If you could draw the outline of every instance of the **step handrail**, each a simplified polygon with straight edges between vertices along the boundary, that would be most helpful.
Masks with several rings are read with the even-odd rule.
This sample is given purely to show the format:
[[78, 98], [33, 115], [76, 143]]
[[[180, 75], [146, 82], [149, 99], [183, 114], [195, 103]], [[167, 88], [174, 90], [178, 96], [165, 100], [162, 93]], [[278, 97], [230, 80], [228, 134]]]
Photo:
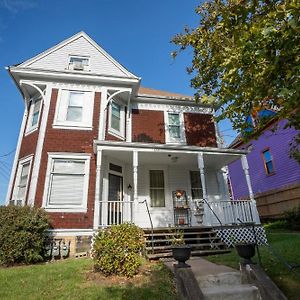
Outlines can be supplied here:
[[145, 203], [146, 207], [146, 208], [150, 222], [151, 228], [151, 243], [152, 253], [154, 253], [154, 229], [152, 220], [148, 204], [146, 199], [144, 200], [139, 202], [140, 204]]

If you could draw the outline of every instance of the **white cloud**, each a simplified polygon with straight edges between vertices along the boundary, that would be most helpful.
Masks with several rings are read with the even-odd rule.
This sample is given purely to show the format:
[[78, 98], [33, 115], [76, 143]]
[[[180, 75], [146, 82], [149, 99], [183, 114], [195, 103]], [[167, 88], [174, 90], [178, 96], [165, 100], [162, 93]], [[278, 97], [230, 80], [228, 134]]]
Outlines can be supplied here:
[[32, 8], [36, 6], [36, 1], [34, 0], [0, 0], [0, 6], [4, 7], [5, 8], [12, 13], [16, 14], [17, 13], [22, 10], [24, 10]]

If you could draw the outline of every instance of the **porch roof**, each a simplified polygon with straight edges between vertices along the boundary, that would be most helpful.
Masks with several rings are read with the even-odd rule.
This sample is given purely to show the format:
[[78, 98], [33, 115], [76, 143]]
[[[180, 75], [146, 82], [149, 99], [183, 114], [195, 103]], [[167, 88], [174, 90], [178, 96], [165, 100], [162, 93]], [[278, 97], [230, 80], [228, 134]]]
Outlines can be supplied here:
[[[94, 150], [96, 154], [98, 149], [99, 150], [109, 151], [109, 155], [113, 157], [118, 158], [129, 163], [132, 163], [132, 153], [135, 151], [139, 152], [139, 160], [144, 163], [155, 164], [172, 164], [176, 163], [178, 165], [197, 165], [197, 153], [203, 153], [204, 162], [206, 167], [213, 168], [221, 168], [236, 160], [240, 159], [242, 155], [249, 153], [245, 150], [229, 149], [206, 147], [189, 146], [185, 145], [145, 143], [132, 142], [104, 141], [94, 140]], [[149, 155], [150, 152], [154, 155]]]

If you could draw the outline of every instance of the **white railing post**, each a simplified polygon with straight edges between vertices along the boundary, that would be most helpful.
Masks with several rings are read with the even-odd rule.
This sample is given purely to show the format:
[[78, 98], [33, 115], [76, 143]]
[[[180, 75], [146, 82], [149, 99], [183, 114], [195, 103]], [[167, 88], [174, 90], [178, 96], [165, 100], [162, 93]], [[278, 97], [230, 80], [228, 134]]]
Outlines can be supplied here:
[[[97, 230], [100, 224], [100, 200], [102, 188], [102, 178], [101, 174], [102, 156], [102, 150], [97, 150], [96, 167], [96, 174], [95, 193], [94, 213], [94, 221], [93, 226], [94, 230]], [[101, 209], [103, 209], [102, 206]]]
[[[132, 205], [133, 206], [138, 203], [138, 151], [134, 150], [136, 151], [133, 151], [133, 186], [134, 194], [133, 192], [134, 197]], [[132, 222], [136, 221], [135, 220], [135, 217], [133, 213], [132, 214]], [[134, 212], [133, 207], [131, 209], [132, 212]]]

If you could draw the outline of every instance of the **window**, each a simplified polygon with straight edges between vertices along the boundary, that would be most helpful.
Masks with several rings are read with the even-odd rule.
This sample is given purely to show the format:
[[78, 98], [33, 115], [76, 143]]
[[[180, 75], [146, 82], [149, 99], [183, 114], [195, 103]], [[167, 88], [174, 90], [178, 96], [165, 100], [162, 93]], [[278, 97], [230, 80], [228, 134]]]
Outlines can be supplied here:
[[165, 205], [165, 195], [164, 178], [164, 174], [163, 170], [150, 170], [150, 191], [151, 207], [164, 207]]
[[70, 56], [69, 61], [68, 69], [73, 70], [83, 71], [84, 70], [88, 70], [89, 66], [89, 59], [88, 57], [74, 56]]
[[31, 100], [30, 104], [28, 121], [27, 124], [26, 133], [32, 131], [38, 127], [38, 125], [40, 114], [42, 100], [39, 98], [40, 99], [32, 100]]
[[83, 107], [84, 93], [80, 92], [73, 92], [73, 91], [69, 93], [69, 104], [68, 104], [66, 120], [68, 121], [81, 122], [82, 120]]
[[274, 168], [273, 160], [270, 152], [270, 149], [268, 149], [262, 152], [263, 156], [264, 165], [265, 167], [265, 171], [267, 175], [270, 175], [275, 173]]
[[165, 112], [166, 133], [166, 137], [167, 143], [185, 143], [185, 135], [184, 128], [183, 123], [184, 125], [183, 119], [183, 115], [182, 113], [172, 112]]
[[12, 204], [21, 205], [25, 203], [25, 199], [28, 185], [28, 181], [31, 163], [32, 157], [26, 159], [19, 162], [19, 164], [16, 177], [12, 200], [9, 202]]
[[203, 197], [203, 193], [201, 181], [200, 176], [200, 172], [198, 171], [190, 171], [191, 189], [192, 200], [193, 199], [202, 199]]
[[109, 133], [110, 133], [119, 137], [124, 138], [124, 133], [125, 129], [124, 128], [125, 118], [125, 114], [124, 107], [114, 101], [112, 101], [110, 105], [109, 112]]
[[87, 203], [88, 182], [89, 172], [89, 156], [79, 156], [75, 155], [70, 157], [57, 156], [55, 155], [49, 157], [46, 189], [47, 187], [47, 193], [46, 197], [47, 201], [45, 206], [47, 210], [52, 210], [68, 211], [72, 210], [77, 211], [85, 211]]
[[169, 113], [168, 116], [169, 132], [170, 138], [176, 139], [180, 139], [180, 123], [179, 114], [175, 113]]
[[93, 113], [93, 93], [89, 91], [71, 90], [66, 90], [62, 89], [59, 93], [56, 110], [56, 113], [53, 125], [59, 128], [66, 127], [70, 127], [76, 129], [92, 129]]

